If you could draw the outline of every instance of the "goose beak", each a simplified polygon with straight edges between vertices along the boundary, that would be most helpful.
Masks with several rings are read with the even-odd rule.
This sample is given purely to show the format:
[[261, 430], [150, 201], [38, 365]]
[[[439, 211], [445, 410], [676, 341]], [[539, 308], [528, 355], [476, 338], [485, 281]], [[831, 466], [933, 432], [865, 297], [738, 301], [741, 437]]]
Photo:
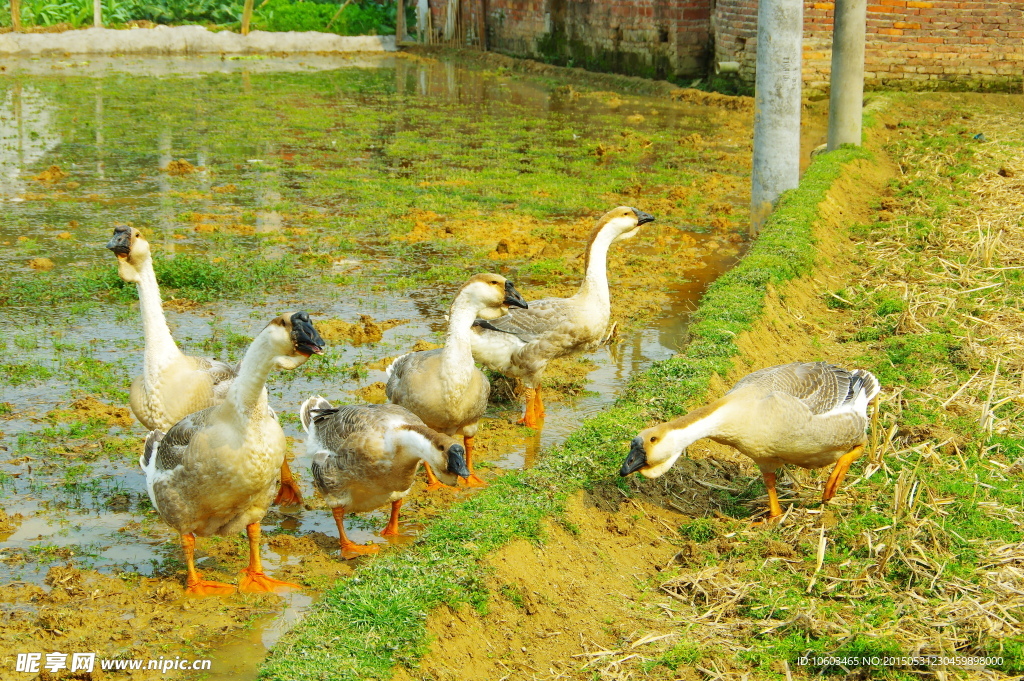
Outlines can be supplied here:
[[638, 436], [632, 440], [630, 451], [625, 461], [620, 469], [619, 474], [624, 477], [639, 470], [647, 465], [647, 458], [642, 437]]
[[655, 220], [654, 216], [634, 208], [633, 210], [637, 217], [638, 226], [651, 222]]
[[465, 458], [465, 450], [463, 446], [457, 443], [451, 445], [447, 451], [447, 471], [465, 479], [469, 479], [470, 473]]
[[503, 304], [507, 306], [528, 309], [528, 305], [526, 301], [516, 289], [511, 282], [506, 281], [505, 286], [505, 296]]
[[118, 258], [126, 258], [130, 255], [131, 241], [131, 231], [129, 227], [125, 226], [116, 226], [113, 235], [105, 247], [112, 251]]
[[325, 341], [316, 330], [308, 314], [304, 311], [292, 314], [292, 339], [297, 350], [307, 357], [313, 354], [322, 354], [325, 346]]

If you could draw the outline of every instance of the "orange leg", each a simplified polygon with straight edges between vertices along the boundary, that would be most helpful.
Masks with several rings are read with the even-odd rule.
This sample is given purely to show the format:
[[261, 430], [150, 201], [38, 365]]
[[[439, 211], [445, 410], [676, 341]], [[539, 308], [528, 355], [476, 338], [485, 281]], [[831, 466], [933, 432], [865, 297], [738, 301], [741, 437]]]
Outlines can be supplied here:
[[399, 511], [403, 503], [404, 499], [398, 499], [392, 502], [390, 519], [386, 527], [380, 534], [382, 536], [399, 536], [398, 525]]
[[274, 501], [275, 505], [286, 506], [300, 505], [303, 503], [301, 493], [298, 486], [291, 473], [287, 460], [282, 462], [281, 472], [280, 487]]
[[234, 593], [235, 587], [229, 584], [212, 581], [203, 580], [200, 574], [196, 571], [194, 563], [195, 537], [193, 533], [181, 534], [181, 541], [187, 564], [186, 595], [201, 596], [220, 595]]
[[860, 444], [852, 450], [838, 459], [825, 487], [822, 499], [823, 503], [829, 501], [834, 497], [848, 470], [853, 461], [857, 459], [863, 452], [864, 446]]
[[766, 520], [769, 522], [783, 515], [783, 511], [779, 502], [776, 490], [776, 474], [773, 472], [768, 472], [762, 471], [762, 474], [769, 498], [769, 514]]
[[344, 522], [345, 508], [340, 506], [332, 509], [332, 513], [334, 517], [339, 533], [339, 543], [341, 550], [341, 554], [344, 559], [351, 559], [363, 555], [374, 554], [379, 551], [379, 547], [373, 544], [363, 545], [356, 544], [348, 539], [344, 529]]
[[250, 563], [242, 572], [242, 576], [239, 583], [239, 590], [243, 592], [276, 592], [287, 588], [302, 589], [300, 585], [270, 578], [264, 574], [261, 563], [260, 550], [261, 527], [259, 523], [252, 523], [246, 526], [250, 551]]
[[436, 476], [428, 463], [424, 462], [424, 466], [428, 484], [426, 488], [428, 491], [432, 491], [440, 489], [456, 489], [453, 487], [442, 483]]
[[464, 446], [466, 454], [466, 462], [470, 475], [466, 480], [467, 487], [484, 487], [487, 483], [485, 482], [474, 473], [473, 464], [473, 437], [464, 437]]
[[536, 429], [544, 417], [543, 403], [540, 396], [540, 387], [536, 388], [527, 388], [525, 395], [525, 411], [523, 416], [517, 423]]
[[536, 427], [537, 418], [535, 412], [534, 396], [535, 392], [533, 388], [527, 388], [525, 392], [525, 408], [523, 416], [516, 422], [519, 424], [525, 425], [532, 428]]
[[535, 406], [534, 410], [537, 417], [542, 420], [546, 415], [541, 395], [541, 388], [539, 384], [535, 391]]

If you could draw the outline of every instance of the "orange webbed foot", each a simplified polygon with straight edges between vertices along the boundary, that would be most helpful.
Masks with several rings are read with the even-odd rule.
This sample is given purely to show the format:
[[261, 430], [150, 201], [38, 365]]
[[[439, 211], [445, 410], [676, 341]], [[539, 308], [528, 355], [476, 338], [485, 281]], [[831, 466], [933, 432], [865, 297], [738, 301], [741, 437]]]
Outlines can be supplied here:
[[379, 533], [379, 536], [384, 537], [388, 537], [401, 536], [397, 526], [393, 527], [389, 525], [383, 530]]
[[426, 486], [426, 491], [432, 491], [443, 490], [454, 491], [458, 488], [448, 485], [444, 484], [437, 480], [428, 483]]
[[282, 481], [273, 504], [280, 506], [294, 506], [303, 504], [302, 496], [297, 484], [293, 481]]
[[372, 544], [360, 545], [350, 541], [346, 542], [340, 542], [341, 552], [342, 557], [347, 560], [356, 558], [365, 555], [372, 555], [378, 553], [380, 549], [378, 545]]
[[475, 488], [484, 487], [488, 484], [474, 473], [467, 478], [465, 478], [465, 483], [466, 487]]
[[239, 591], [249, 593], [258, 593], [277, 592], [289, 589], [302, 589], [301, 585], [296, 584], [271, 578], [263, 573], [246, 569], [242, 571], [242, 576], [239, 583]]
[[230, 584], [205, 580], [199, 578], [186, 584], [185, 595], [198, 597], [227, 595], [235, 593], [236, 587]]

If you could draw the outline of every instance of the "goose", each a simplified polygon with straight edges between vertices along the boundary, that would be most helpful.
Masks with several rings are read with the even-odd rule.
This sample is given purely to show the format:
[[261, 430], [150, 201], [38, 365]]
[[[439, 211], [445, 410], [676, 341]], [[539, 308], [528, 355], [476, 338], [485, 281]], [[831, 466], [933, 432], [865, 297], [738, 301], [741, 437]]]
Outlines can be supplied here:
[[[480, 310], [506, 305], [512, 308], [527, 308], [527, 303], [511, 283], [498, 274], [486, 273], [473, 276], [460, 288], [450, 308], [445, 346], [438, 349], [408, 353], [397, 358], [387, 369], [386, 395], [391, 402], [404, 407], [421, 419], [428, 427], [451, 436], [463, 435], [468, 471], [467, 486], [482, 486], [486, 483], [473, 473], [473, 439], [478, 429], [478, 422], [485, 410], [491, 386], [484, 373], [475, 366], [471, 347], [472, 325]], [[428, 489], [436, 489], [442, 486], [427, 462]]]
[[321, 353], [324, 343], [305, 311], [276, 317], [256, 336], [241, 361], [238, 374], [221, 403], [190, 414], [166, 431], [154, 430], [147, 437], [140, 465], [145, 474], [148, 494], [161, 519], [180, 534], [187, 565], [186, 594], [209, 595], [233, 592], [232, 585], [203, 580], [194, 566], [195, 536], [231, 535], [245, 528], [250, 545], [250, 562], [241, 575], [239, 590], [257, 592], [299, 586], [265, 576], [260, 559], [260, 522], [274, 498], [287, 443], [282, 427], [267, 406], [266, 380], [272, 368], [295, 369], [312, 355]]
[[358, 545], [347, 538], [344, 527], [344, 514], [372, 510], [387, 503], [391, 504], [390, 520], [380, 536], [397, 536], [399, 510], [412, 485], [420, 460], [430, 464], [440, 481], [453, 486], [459, 476], [469, 478], [464, 447], [452, 437], [429, 428], [409, 410], [394, 404], [351, 405], [335, 408], [324, 398], [316, 396], [306, 400], [300, 407], [300, 420], [307, 435], [306, 444], [315, 488], [331, 508], [338, 530], [342, 557], [346, 559], [378, 552], [376, 544]]
[[783, 515], [775, 487], [777, 469], [787, 463], [814, 470], [835, 463], [824, 489], [822, 503], [832, 500], [853, 461], [860, 456], [866, 443], [867, 407], [876, 400], [881, 388], [875, 376], [863, 369], [848, 370], [823, 362], [796, 362], [762, 369], [746, 376], [721, 398], [675, 419], [643, 430], [632, 441], [630, 451], [620, 470], [622, 477], [637, 471], [649, 478], [656, 478], [669, 470], [687, 446], [704, 437], [729, 445], [754, 460], [762, 474], [769, 498], [769, 521]]
[[640, 226], [654, 220], [654, 216], [630, 207], [620, 206], [602, 216], [590, 236], [586, 251], [585, 278], [576, 294], [568, 298], [552, 298], [531, 302], [529, 309], [510, 309], [506, 315], [494, 318], [493, 310], [476, 320], [471, 338], [474, 359], [486, 367], [505, 375], [522, 379], [526, 386], [525, 411], [519, 422], [535, 429], [544, 415], [541, 387], [542, 376], [549, 360], [592, 349], [609, 339], [610, 301], [607, 276], [607, 252], [611, 243], [634, 237]]
[[[239, 369], [217, 360], [185, 355], [178, 347], [170, 332], [163, 310], [159, 287], [153, 268], [150, 245], [139, 230], [125, 225], [117, 225], [106, 247], [117, 256], [119, 277], [126, 282], [135, 283], [138, 291], [145, 343], [143, 373], [132, 381], [130, 392], [130, 407], [137, 420], [148, 430], [166, 430], [189, 414], [223, 402], [232, 381]], [[302, 503], [301, 494], [286, 460], [281, 469], [281, 487], [275, 499], [276, 504], [289, 505]]]

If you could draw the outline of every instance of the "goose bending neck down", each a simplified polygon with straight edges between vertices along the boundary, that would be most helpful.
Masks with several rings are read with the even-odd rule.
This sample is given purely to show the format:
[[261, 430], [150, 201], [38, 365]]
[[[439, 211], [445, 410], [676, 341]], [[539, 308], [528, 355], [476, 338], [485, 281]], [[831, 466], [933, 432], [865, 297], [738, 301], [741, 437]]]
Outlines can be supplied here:
[[195, 536], [229, 535], [245, 529], [250, 545], [250, 560], [238, 585], [242, 591], [270, 591], [296, 585], [269, 578], [263, 572], [259, 551], [260, 523], [275, 495], [287, 444], [283, 430], [268, 407], [265, 383], [272, 368], [295, 369], [313, 354], [322, 352], [324, 343], [305, 311], [277, 317], [259, 333], [244, 355], [237, 378], [232, 383], [223, 402], [188, 415], [165, 432], [153, 430], [147, 438], [140, 465], [145, 474], [148, 494], [161, 519], [181, 535], [187, 566], [186, 592], [195, 596], [231, 592], [232, 585], [202, 580], [194, 565]]
[[850, 371], [822, 362], [807, 363], [797, 362], [763, 369], [744, 377], [722, 398], [675, 419], [643, 430], [632, 441], [629, 454], [619, 471], [622, 477], [638, 471], [647, 478], [656, 478], [667, 472], [690, 444], [704, 437], [729, 445], [754, 460], [762, 474], [769, 497], [769, 521], [783, 515], [775, 488], [777, 468], [787, 463], [810, 469], [835, 464], [822, 496], [823, 504], [834, 497], [852, 462], [860, 456], [866, 443], [867, 413], [868, 405], [875, 402], [880, 390], [878, 380], [862, 368]]
[[432, 467], [438, 477], [447, 484], [454, 485], [459, 475], [467, 479], [470, 474], [465, 461], [465, 448], [452, 437], [429, 428], [417, 417], [405, 408], [394, 404], [374, 405], [352, 405], [335, 408], [324, 398], [317, 396], [304, 401], [300, 409], [300, 418], [307, 435], [306, 445], [315, 487], [331, 509], [338, 529], [341, 554], [345, 559], [378, 552], [375, 544], [359, 545], [347, 538], [343, 521], [346, 513], [368, 511], [391, 502], [390, 520], [380, 536], [389, 537], [398, 535], [399, 510], [413, 483], [416, 470], [421, 461]]
[[[473, 471], [473, 440], [478, 428], [478, 422], [485, 410], [490, 389], [488, 378], [474, 364], [471, 340], [473, 322], [482, 310], [505, 305], [524, 309], [529, 306], [512, 284], [499, 274], [475, 274], [460, 289], [451, 305], [444, 348], [407, 354], [398, 358], [388, 367], [387, 396], [392, 403], [405, 407], [432, 429], [451, 436], [461, 434], [464, 439], [467, 465], [470, 473], [466, 483], [471, 486], [481, 486], [485, 484]], [[427, 462], [428, 487], [432, 489], [442, 486]]]
[[590, 235], [586, 251], [585, 276], [576, 294], [569, 298], [553, 298], [531, 302], [529, 309], [511, 309], [502, 317], [494, 310], [488, 310], [475, 321], [471, 340], [474, 358], [486, 367], [509, 376], [521, 378], [526, 385], [526, 407], [520, 423], [536, 428], [545, 414], [540, 390], [543, 373], [549, 361], [574, 353], [590, 350], [607, 341], [615, 331], [609, 331], [610, 311], [610, 298], [607, 275], [607, 254], [612, 243], [631, 238], [636, 235], [641, 225], [654, 221], [654, 217], [631, 207], [621, 206], [603, 215]]
[[[165, 318], [160, 292], [153, 265], [150, 245], [139, 230], [125, 225], [116, 226], [107, 246], [117, 257], [119, 275], [124, 281], [136, 284], [139, 297], [145, 344], [142, 375], [133, 380], [130, 391], [130, 406], [137, 419], [149, 430], [167, 430], [187, 415], [223, 401], [233, 380], [238, 372], [238, 368], [216, 360], [185, 355], [176, 344]], [[301, 494], [286, 461], [282, 464], [281, 486], [274, 503], [285, 505], [301, 504]]]

